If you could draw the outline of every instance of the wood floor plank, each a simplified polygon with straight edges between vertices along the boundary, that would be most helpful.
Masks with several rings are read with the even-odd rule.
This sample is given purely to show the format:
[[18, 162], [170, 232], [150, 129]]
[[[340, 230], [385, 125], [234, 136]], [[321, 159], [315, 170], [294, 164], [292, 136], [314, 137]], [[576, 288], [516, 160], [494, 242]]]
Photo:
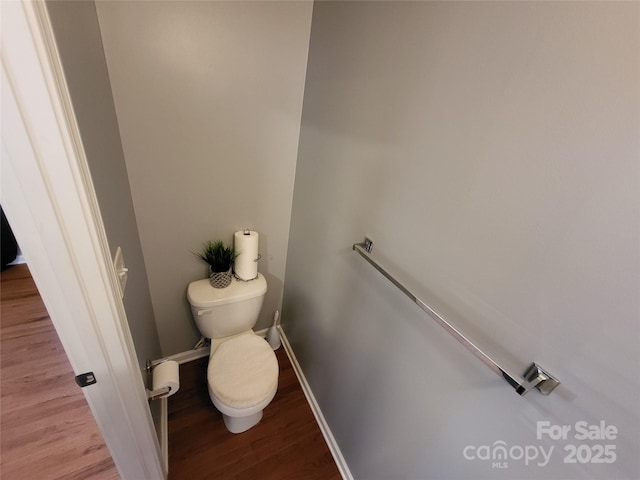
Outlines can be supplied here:
[[240, 434], [233, 434], [227, 431], [220, 414], [211, 402], [206, 385], [207, 358], [181, 365], [180, 370], [181, 386], [179, 392], [169, 399], [169, 480], [193, 479], [248, 479], [255, 480], [272, 479], [337, 480], [341, 477], [284, 349], [276, 351], [280, 370], [278, 391], [273, 401], [265, 408], [263, 418], [260, 423], [248, 431]]
[[56, 479], [75, 480], [108, 480], [120, 478], [83, 395], [75, 383], [72, 369], [26, 265], [18, 265], [2, 272], [0, 278], [0, 476], [4, 480]]

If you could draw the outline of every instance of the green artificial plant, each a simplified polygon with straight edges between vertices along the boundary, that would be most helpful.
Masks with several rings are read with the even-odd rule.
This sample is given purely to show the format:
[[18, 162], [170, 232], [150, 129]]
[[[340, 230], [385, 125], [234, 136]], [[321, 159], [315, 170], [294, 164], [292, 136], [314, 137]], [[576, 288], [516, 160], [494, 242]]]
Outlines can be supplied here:
[[233, 247], [225, 246], [222, 241], [210, 241], [206, 243], [201, 252], [197, 254], [202, 260], [209, 264], [213, 272], [226, 272], [233, 266], [236, 255]]

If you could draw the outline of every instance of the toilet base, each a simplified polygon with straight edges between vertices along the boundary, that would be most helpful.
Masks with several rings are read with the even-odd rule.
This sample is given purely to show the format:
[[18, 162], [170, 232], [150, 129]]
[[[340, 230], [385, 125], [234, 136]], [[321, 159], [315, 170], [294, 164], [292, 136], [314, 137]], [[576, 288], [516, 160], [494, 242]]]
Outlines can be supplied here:
[[233, 417], [223, 414], [223, 418], [226, 428], [232, 433], [241, 433], [248, 430], [254, 426], [259, 423], [263, 416], [263, 410], [251, 415], [243, 417]]

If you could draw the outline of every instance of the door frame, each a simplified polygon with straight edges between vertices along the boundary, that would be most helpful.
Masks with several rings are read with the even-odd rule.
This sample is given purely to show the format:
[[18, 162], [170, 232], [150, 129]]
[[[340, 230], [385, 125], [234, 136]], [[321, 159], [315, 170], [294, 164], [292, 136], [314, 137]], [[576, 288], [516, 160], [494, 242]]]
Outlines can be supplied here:
[[94, 372], [97, 383], [81, 388], [121, 477], [134, 480], [166, 478], [167, 472], [149, 408], [143, 377], [139, 367], [118, 285], [98, 204], [47, 12], [43, 1], [2, 2], [2, 57], [1, 202], [75, 374]]

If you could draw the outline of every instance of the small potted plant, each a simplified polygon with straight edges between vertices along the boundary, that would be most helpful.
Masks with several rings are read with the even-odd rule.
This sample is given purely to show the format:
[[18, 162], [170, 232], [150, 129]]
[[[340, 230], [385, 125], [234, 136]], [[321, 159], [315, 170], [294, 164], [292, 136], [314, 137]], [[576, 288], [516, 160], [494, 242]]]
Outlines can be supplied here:
[[230, 285], [232, 278], [232, 269], [234, 262], [236, 256], [233, 247], [225, 246], [222, 241], [210, 241], [205, 244], [202, 250], [198, 255], [202, 260], [209, 264], [209, 274], [211, 285], [216, 288], [224, 288]]

